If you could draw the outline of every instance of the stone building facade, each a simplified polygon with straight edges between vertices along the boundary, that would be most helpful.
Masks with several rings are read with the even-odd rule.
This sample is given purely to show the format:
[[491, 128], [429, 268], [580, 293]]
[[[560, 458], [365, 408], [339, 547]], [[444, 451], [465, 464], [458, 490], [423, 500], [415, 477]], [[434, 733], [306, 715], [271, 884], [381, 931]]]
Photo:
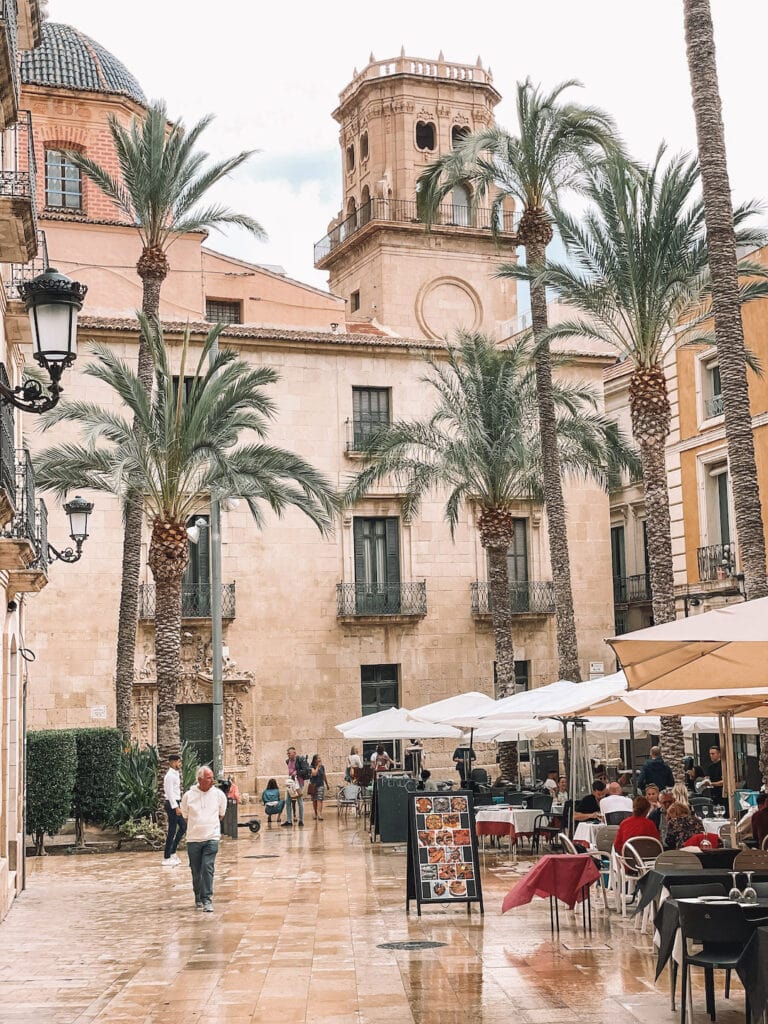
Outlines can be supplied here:
[[[247, 793], [281, 770], [287, 743], [322, 754], [334, 779], [341, 777], [348, 748], [333, 725], [390, 703], [413, 706], [469, 689], [493, 691], [493, 643], [487, 604], [486, 567], [472, 508], [465, 509], [452, 543], [439, 494], [428, 500], [413, 521], [403, 515], [398, 489], [382, 486], [339, 520], [334, 536], [322, 539], [310, 523], [294, 512], [257, 530], [244, 503], [223, 511], [225, 765]], [[198, 339], [212, 319], [227, 319], [223, 339], [254, 365], [275, 367], [280, 377], [272, 392], [278, 411], [270, 439], [305, 456], [340, 487], [359, 467], [359, 433], [384, 418], [423, 415], [432, 399], [421, 379], [424, 356], [444, 353], [443, 333], [461, 321], [470, 295], [479, 326], [501, 338], [516, 312], [514, 286], [491, 279], [495, 260], [512, 258], [512, 230], [499, 250], [484, 225], [446, 223], [428, 234], [421, 223], [394, 224], [377, 215], [368, 222], [354, 220], [336, 244], [332, 224], [325, 256], [333, 290], [327, 293], [268, 269], [213, 252], [199, 235], [186, 236], [171, 248], [171, 273], [163, 288], [161, 312], [172, 357], [176, 359], [187, 320]], [[37, 655], [28, 701], [30, 726], [90, 724], [103, 712], [114, 721], [113, 688], [122, 527], [116, 503], [98, 494], [87, 554], [42, 593], [26, 634]], [[484, 70], [401, 58], [386, 76], [375, 62], [342, 94], [341, 121], [369, 102], [381, 77], [389, 100], [406, 106], [380, 135], [368, 110], [368, 163], [398, 202], [415, 202], [415, 176], [445, 143], [450, 128], [489, 123], [497, 96]], [[67, 384], [68, 396], [108, 401], [102, 388], [81, 374], [88, 338], [104, 342], [130, 363], [137, 359], [138, 243], [134, 231], [73, 182], [71, 207], [50, 206], [60, 193], [41, 195], [50, 260], [89, 286], [88, 303], [80, 319], [82, 355]], [[42, 56], [28, 70], [24, 90], [41, 152], [62, 138], [56, 119], [73, 114], [67, 129], [87, 151], [101, 145], [103, 123], [110, 112], [127, 123], [145, 103], [139, 87], [111, 54], [70, 46], [75, 30], [45, 25]], [[614, 664], [603, 639], [612, 633], [608, 497], [580, 480], [567, 485], [577, 624], [583, 675]], [[555, 678], [557, 663], [545, 513], [521, 501], [513, 570], [532, 596], [514, 615], [520, 685], [539, 685]], [[182, 732], [205, 754], [211, 739], [210, 577], [204, 529], [184, 588], [183, 682], [179, 698]], [[148, 568], [143, 568], [134, 706], [134, 734], [144, 742], [155, 739], [156, 684], [152, 649], [154, 587]], [[599, 386], [610, 355], [585, 346], [566, 371]], [[405, 158], [423, 113], [435, 116], [435, 149]], [[343, 196], [363, 209], [364, 179], [351, 174]], [[84, 65], [77, 75], [55, 72], [52, 54], [60, 47], [70, 54], [63, 69]], [[434, 743], [434, 763], [451, 771], [448, 744]], [[352, 130], [342, 127], [344, 160]], [[112, 167], [110, 154], [98, 149], [97, 157]], [[42, 447], [46, 438], [36, 433], [30, 443]], [[98, 83], [92, 90], [78, 87], [84, 79]], [[364, 300], [376, 281], [377, 299]], [[382, 586], [369, 590], [372, 572]], [[386, 161], [379, 145], [392, 147]]]

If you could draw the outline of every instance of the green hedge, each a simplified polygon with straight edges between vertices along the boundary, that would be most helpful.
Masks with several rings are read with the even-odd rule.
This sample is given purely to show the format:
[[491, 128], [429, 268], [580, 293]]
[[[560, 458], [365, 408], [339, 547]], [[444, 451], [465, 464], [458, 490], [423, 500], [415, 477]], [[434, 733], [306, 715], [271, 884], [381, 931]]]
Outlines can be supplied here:
[[78, 821], [81, 829], [84, 822], [101, 824], [109, 820], [118, 794], [118, 771], [120, 763], [122, 743], [119, 731], [113, 728], [82, 728], [70, 730], [75, 736], [77, 752], [77, 771], [71, 811]]
[[58, 833], [70, 815], [77, 771], [77, 747], [74, 730], [42, 730], [27, 733], [26, 777], [27, 793], [27, 833], [36, 837], [38, 851], [42, 851], [43, 835], [53, 836]]

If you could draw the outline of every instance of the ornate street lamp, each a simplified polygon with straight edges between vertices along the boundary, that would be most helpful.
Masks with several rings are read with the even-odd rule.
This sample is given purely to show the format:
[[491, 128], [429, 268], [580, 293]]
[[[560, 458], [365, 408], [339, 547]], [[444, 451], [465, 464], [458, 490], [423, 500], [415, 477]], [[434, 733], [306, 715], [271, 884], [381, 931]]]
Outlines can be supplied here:
[[58, 403], [61, 392], [60, 380], [64, 369], [72, 365], [77, 355], [77, 315], [82, 307], [87, 287], [58, 272], [55, 268], [48, 268], [40, 275], [19, 285], [19, 293], [29, 314], [31, 328], [34, 360], [49, 374], [50, 383], [46, 389], [39, 381], [28, 379], [14, 389], [0, 383], [0, 402], [6, 402], [23, 411], [37, 413], [48, 411]]
[[94, 507], [93, 503], [87, 501], [80, 496], [77, 496], [70, 501], [64, 504], [63, 508], [69, 518], [70, 524], [70, 536], [75, 545], [74, 549], [69, 547], [60, 552], [48, 543], [48, 563], [52, 564], [56, 560], [72, 563], [77, 561], [81, 558], [83, 545], [88, 536], [88, 518]]

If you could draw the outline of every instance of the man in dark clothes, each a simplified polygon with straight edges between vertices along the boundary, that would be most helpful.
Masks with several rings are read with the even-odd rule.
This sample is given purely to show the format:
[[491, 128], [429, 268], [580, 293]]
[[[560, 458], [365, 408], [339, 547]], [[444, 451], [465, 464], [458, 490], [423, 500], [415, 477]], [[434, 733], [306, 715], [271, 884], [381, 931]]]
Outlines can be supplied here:
[[763, 841], [768, 834], [768, 794], [764, 793], [759, 793], [757, 800], [757, 809], [750, 818], [753, 839], [757, 842], [758, 847], [762, 847]]
[[575, 822], [584, 821], [599, 821], [601, 817], [600, 813], [599, 802], [602, 797], [606, 794], [606, 785], [603, 781], [595, 779], [592, 784], [592, 792], [577, 803], [575, 807], [573, 817]]
[[468, 773], [471, 769], [471, 762], [476, 760], [476, 755], [473, 749], [466, 746], [459, 746], [453, 752], [452, 759], [460, 778], [460, 782], [462, 787], [466, 784]]
[[650, 756], [642, 768], [638, 781], [638, 786], [643, 791], [647, 785], [653, 784], [658, 786], [660, 792], [674, 785], [674, 776], [671, 769], [661, 757], [661, 749], [657, 746], [653, 746], [649, 752]]
[[716, 746], [712, 746], [709, 751], [710, 763], [707, 772], [712, 788], [712, 795], [713, 803], [726, 807], [727, 814], [727, 798], [723, 794], [723, 765], [722, 765], [720, 748]]

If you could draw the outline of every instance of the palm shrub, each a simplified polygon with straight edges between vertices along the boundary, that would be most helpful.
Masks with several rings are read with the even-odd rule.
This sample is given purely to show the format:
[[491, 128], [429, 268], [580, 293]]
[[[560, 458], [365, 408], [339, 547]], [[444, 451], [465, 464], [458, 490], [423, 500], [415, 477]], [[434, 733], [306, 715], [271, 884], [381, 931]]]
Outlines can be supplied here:
[[112, 811], [112, 823], [119, 825], [129, 821], [155, 817], [157, 805], [157, 778], [159, 762], [158, 749], [152, 745], [141, 747], [138, 742], [131, 742], [123, 749], [117, 773], [117, 792]]
[[199, 764], [199, 760], [196, 749], [189, 742], [185, 741], [181, 744], [180, 750], [181, 758], [181, 767], [180, 771], [181, 779], [181, 788], [183, 793], [196, 783], [196, 775]]
[[[583, 336], [609, 344], [633, 365], [628, 388], [632, 431], [640, 452], [645, 501], [649, 573], [655, 623], [674, 620], [675, 606], [670, 517], [665, 448], [672, 418], [664, 371], [665, 360], [675, 344], [712, 344], [710, 283], [703, 203], [698, 196], [699, 170], [696, 161], [684, 155], [668, 160], [662, 146], [651, 167], [640, 167], [617, 154], [592, 170], [583, 188], [591, 205], [580, 220], [558, 210], [557, 227], [569, 254], [569, 263], [549, 263], [546, 268], [504, 267], [509, 276], [536, 278], [539, 287], [551, 287], [575, 315], [547, 331], [549, 341]], [[662, 749], [677, 778], [682, 778], [684, 753], [682, 730], [678, 717], [662, 718]], [[741, 303], [768, 295], [765, 268], [745, 259], [742, 263]], [[748, 247], [763, 243], [764, 233], [745, 224], [758, 207], [747, 203], [736, 210], [738, 243]]]
[[[479, 333], [459, 333], [457, 345], [447, 347], [445, 360], [427, 359], [428, 370], [423, 379], [431, 388], [436, 402], [433, 415], [418, 421], [397, 421], [369, 436], [362, 446], [364, 467], [346, 488], [344, 499], [349, 506], [363, 498], [375, 484], [391, 475], [403, 491], [403, 515], [415, 516], [425, 495], [434, 491], [447, 492], [445, 515], [453, 537], [464, 504], [473, 504], [479, 509], [478, 526], [481, 544], [487, 551], [490, 603], [495, 643], [497, 698], [514, 692], [514, 649], [507, 555], [514, 532], [514, 503], [543, 501], [545, 495], [538, 413], [537, 373], [528, 339], [522, 339], [503, 347]], [[586, 385], [555, 379], [551, 387], [556, 413], [558, 462], [564, 474], [591, 478], [603, 486], [622, 468], [635, 468], [637, 459], [614, 424], [596, 411], [600, 400]], [[502, 775], [511, 779], [516, 772], [516, 744], [504, 744], [500, 750]]]
[[[180, 120], [170, 125], [165, 102], [157, 101], [125, 128], [113, 114], [108, 121], [119, 169], [117, 177], [80, 151], [69, 151], [67, 156], [115, 205], [135, 226], [143, 247], [136, 268], [142, 283], [142, 312], [149, 318], [159, 317], [161, 287], [170, 270], [168, 248], [180, 235], [233, 225], [243, 227], [259, 238], [265, 237], [262, 227], [252, 218], [215, 203], [205, 203], [211, 188], [246, 162], [253, 152], [243, 152], [224, 160], [208, 163], [208, 155], [197, 148], [202, 134], [212, 121], [211, 115], [203, 118], [188, 130]], [[138, 499], [126, 506], [116, 666], [116, 693], [117, 725], [126, 739], [130, 732], [131, 696], [134, 675], [141, 545], [142, 507]], [[139, 340], [138, 377], [148, 393], [152, 385], [151, 353], [142, 333]]]
[[34, 836], [37, 856], [44, 854], [44, 835], [55, 836], [70, 816], [77, 769], [77, 748], [73, 730], [42, 730], [28, 732], [26, 739], [26, 825], [27, 833]]
[[[264, 505], [279, 517], [292, 507], [302, 512], [324, 533], [330, 532], [337, 504], [333, 486], [302, 457], [265, 442], [275, 408], [265, 389], [278, 378], [274, 369], [249, 367], [232, 348], [214, 352], [222, 327], [214, 326], [199, 346], [195, 363], [188, 331], [179, 352], [178, 380], [188, 379], [189, 389], [177, 386], [158, 322], [141, 317], [141, 330], [153, 358], [155, 384], [150, 397], [136, 374], [105, 345], [94, 345], [95, 360], [85, 367], [85, 374], [107, 386], [121, 401], [126, 415], [87, 401], [61, 402], [44, 421], [46, 430], [63, 421], [80, 426], [85, 443], [63, 442], [40, 452], [35, 461], [37, 483], [60, 497], [75, 487], [115, 494], [124, 508], [140, 498], [151, 527], [148, 562], [156, 584], [155, 642], [158, 695], [158, 742], [161, 768], [167, 767], [168, 754], [180, 747], [176, 692], [181, 675], [180, 653], [182, 578], [188, 561], [187, 518], [216, 495], [219, 500], [238, 495], [246, 500], [257, 526], [264, 526]], [[257, 439], [240, 445], [241, 433], [248, 432]]]
[[[457, 184], [470, 188], [473, 208], [491, 199], [494, 226], [501, 220], [504, 202], [512, 198], [522, 209], [515, 244], [525, 248], [527, 266], [541, 269], [553, 236], [552, 215], [563, 193], [578, 187], [584, 169], [618, 146], [614, 123], [604, 111], [563, 100], [563, 93], [578, 82], [565, 81], [547, 93], [528, 80], [517, 84], [516, 103], [519, 134], [513, 135], [496, 125], [467, 136], [423, 172], [418, 181], [417, 202], [420, 216], [430, 223], [437, 217], [441, 203]], [[542, 477], [555, 596], [559, 678], [577, 681], [581, 679], [574, 611], [564, 502], [557, 433], [557, 415], [549, 347], [544, 337], [547, 325], [546, 290], [534, 279], [530, 289], [532, 329], [539, 344], [535, 352], [536, 392], [541, 439]]]
[[113, 728], [82, 728], [72, 730], [76, 745], [77, 767], [72, 802], [72, 810], [76, 824], [76, 842], [78, 846], [84, 846], [84, 827], [86, 822], [102, 824], [110, 820], [118, 790], [118, 775], [121, 757], [121, 737], [119, 731]]

